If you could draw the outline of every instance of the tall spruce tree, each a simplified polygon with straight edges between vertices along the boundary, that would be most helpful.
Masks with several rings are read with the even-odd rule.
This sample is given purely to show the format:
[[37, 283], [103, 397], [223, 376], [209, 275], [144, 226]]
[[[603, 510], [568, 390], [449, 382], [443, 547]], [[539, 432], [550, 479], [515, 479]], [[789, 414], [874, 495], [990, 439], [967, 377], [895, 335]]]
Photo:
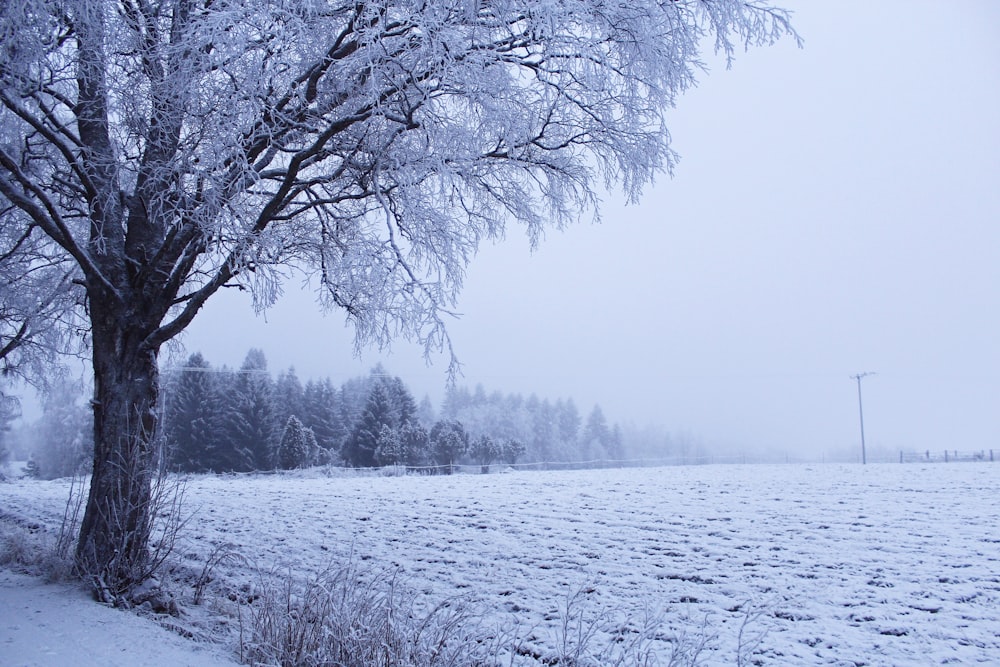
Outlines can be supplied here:
[[601, 458], [610, 455], [609, 448], [612, 444], [611, 437], [611, 431], [603, 412], [599, 405], [595, 405], [588, 416], [581, 439], [581, 448], [580, 453], [584, 460], [589, 460], [593, 458]]
[[43, 479], [51, 479], [71, 476], [85, 471], [90, 461], [91, 451], [88, 435], [93, 426], [91, 413], [81, 403], [82, 392], [80, 386], [63, 380], [51, 386], [43, 398], [43, 415], [33, 426], [35, 445], [34, 460], [37, 466], [37, 476]]
[[399, 376], [388, 378], [383, 378], [383, 384], [392, 407], [393, 425], [397, 428], [417, 418], [417, 405], [407, 386]]
[[10, 443], [10, 433], [12, 422], [21, 416], [20, 402], [17, 397], [9, 393], [4, 385], [0, 384], [0, 481], [5, 480], [5, 469], [11, 457], [12, 451]]
[[364, 409], [351, 435], [346, 442], [342, 455], [347, 464], [354, 467], [372, 467], [377, 465], [375, 454], [378, 444], [378, 438], [383, 426], [394, 427], [393, 407], [382, 383], [377, 383], [372, 387]]
[[272, 454], [274, 415], [274, 388], [264, 353], [258, 349], [250, 349], [247, 354], [236, 376], [232, 400], [232, 411], [230, 415], [231, 436], [247, 453], [249, 468], [253, 470], [271, 470], [275, 464]]
[[314, 432], [318, 446], [327, 453], [338, 453], [346, 435], [338, 392], [328, 377], [327, 378], [321, 381], [307, 381], [304, 390], [304, 406], [302, 418], [303, 424]]
[[206, 448], [213, 438], [217, 414], [212, 383], [211, 367], [199, 351], [190, 356], [183, 366], [171, 372], [165, 393], [165, 447], [171, 468], [184, 472], [202, 472], [208, 470]]
[[304, 389], [293, 366], [286, 370], [279, 373], [274, 385], [273, 416], [274, 440], [278, 442], [283, 434], [289, 417], [295, 415], [301, 423], [305, 409], [304, 402]]
[[436, 412], [433, 403], [428, 395], [425, 394], [418, 405], [417, 412], [417, 418], [420, 424], [425, 428], [431, 427], [436, 422]]

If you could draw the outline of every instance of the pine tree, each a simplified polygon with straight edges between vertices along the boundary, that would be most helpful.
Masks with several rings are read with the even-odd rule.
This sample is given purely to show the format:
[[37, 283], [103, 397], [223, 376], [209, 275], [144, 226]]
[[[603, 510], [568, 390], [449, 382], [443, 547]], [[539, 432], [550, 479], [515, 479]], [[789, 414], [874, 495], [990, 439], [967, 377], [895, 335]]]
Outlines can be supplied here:
[[403, 462], [408, 466], [417, 467], [427, 465], [430, 459], [429, 435], [427, 429], [420, 423], [413, 420], [403, 425], [399, 431], [399, 435], [403, 458]]
[[552, 407], [548, 400], [540, 400], [533, 394], [528, 400], [526, 406], [530, 422], [530, 450], [533, 460], [542, 461], [551, 461], [556, 452], [552, 449], [555, 438], [555, 427]]
[[267, 362], [264, 353], [258, 349], [250, 349], [247, 354], [236, 376], [229, 412], [229, 437], [246, 453], [248, 470], [265, 470], [272, 469], [275, 463], [271, 454], [274, 428], [274, 386], [270, 375], [267, 370]]
[[322, 381], [310, 381], [305, 385], [303, 414], [302, 418], [303, 424], [314, 432], [318, 446], [326, 452], [325, 456], [329, 457], [330, 452], [335, 453], [339, 451], [346, 434], [342, 418], [340, 401], [338, 397], [338, 392], [328, 378]]
[[5, 468], [9, 461], [11, 454], [11, 448], [8, 441], [12, 422], [18, 418], [21, 414], [20, 404], [18, 398], [4, 391], [7, 389], [0, 384], [0, 481], [4, 481], [4, 476]]
[[373, 383], [370, 377], [356, 377], [345, 381], [341, 386], [339, 392], [341, 420], [347, 436], [342, 444], [342, 448], [347, 446], [347, 441], [357, 426], [365, 407], [372, 389]]
[[311, 465], [324, 464], [328, 462], [325, 450], [321, 449], [318, 444], [314, 433], [312, 429], [307, 427], [303, 427], [303, 432], [305, 443], [306, 459], [303, 465], [307, 467]]
[[432, 426], [436, 419], [434, 406], [429, 396], [425, 394], [418, 406], [417, 411], [417, 421], [426, 428]]
[[389, 399], [383, 386], [379, 383], [372, 388], [364, 409], [350, 437], [345, 444], [342, 454], [345, 461], [349, 465], [355, 467], [374, 467], [377, 463], [375, 455], [382, 426], [393, 427], [393, 414]]
[[288, 417], [279, 446], [276, 453], [278, 468], [284, 470], [290, 470], [303, 467], [307, 464], [309, 455], [309, 444], [306, 431], [301, 422], [294, 414]]
[[417, 405], [411, 393], [401, 378], [397, 376], [383, 381], [392, 408], [393, 418], [393, 426], [397, 428], [404, 424], [417, 418]]
[[466, 387], [449, 386], [445, 394], [440, 413], [440, 419], [458, 419], [465, 416], [466, 410], [472, 405], [472, 396]]
[[611, 445], [611, 433], [604, 415], [599, 405], [595, 405], [588, 417], [581, 439], [580, 453], [584, 460], [590, 460], [595, 457], [602, 457], [608, 454], [609, 445]]
[[290, 366], [288, 370], [280, 373], [274, 385], [272, 409], [273, 413], [274, 440], [280, 439], [290, 416], [295, 415], [301, 422], [304, 411], [304, 390], [294, 368]]
[[621, 461], [625, 459], [625, 453], [624, 449], [622, 431], [617, 423], [611, 427], [608, 441], [606, 448], [609, 458], [615, 461]]
[[214, 436], [216, 417], [210, 365], [199, 352], [191, 355], [185, 365], [173, 373], [166, 390], [165, 445], [170, 466], [182, 472], [201, 472], [209, 470], [206, 451]]
[[379, 432], [375, 454], [376, 461], [383, 466], [395, 466], [403, 463], [403, 454], [402, 443], [399, 432], [387, 424], [383, 424]]
[[43, 402], [43, 415], [33, 427], [36, 432], [36, 447], [34, 461], [37, 466], [39, 478], [48, 479], [71, 476], [85, 470], [90, 461], [90, 443], [92, 424], [91, 412], [80, 404], [81, 388], [67, 382], [61, 382], [50, 388]]
[[577, 449], [577, 442], [582, 421], [576, 406], [572, 398], [565, 401], [561, 400], [557, 401], [555, 409], [556, 415], [556, 422], [559, 439], [567, 450], [573, 451]]
[[237, 428], [240, 421], [238, 387], [240, 374], [224, 367], [211, 374], [211, 384], [213, 415], [210, 430], [210, 438], [204, 445], [204, 463], [206, 468], [213, 472], [246, 472], [254, 469], [254, 456], [247, 443]]

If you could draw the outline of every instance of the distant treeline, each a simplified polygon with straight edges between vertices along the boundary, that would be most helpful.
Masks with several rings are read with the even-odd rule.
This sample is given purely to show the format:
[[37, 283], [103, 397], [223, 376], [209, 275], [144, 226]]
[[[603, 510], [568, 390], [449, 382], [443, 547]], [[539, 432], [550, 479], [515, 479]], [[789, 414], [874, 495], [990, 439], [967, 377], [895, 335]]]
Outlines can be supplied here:
[[[365, 376], [353, 378], [337, 386], [329, 378], [302, 383], [292, 367], [272, 376], [263, 351], [251, 348], [240, 368], [215, 367], [199, 353], [191, 355], [182, 366], [163, 370], [160, 399], [163, 465], [178, 472], [243, 472], [327, 465], [354, 467], [399, 466], [449, 471], [456, 464], [487, 466], [496, 463], [571, 462], [694, 455], [705, 452], [687, 439], [672, 438], [658, 426], [637, 427], [609, 422], [597, 404], [583, 418], [572, 398], [551, 401], [532, 395], [489, 393], [482, 387], [451, 387], [437, 410], [427, 396], [417, 403], [404, 381], [378, 365]], [[43, 415], [37, 422], [7, 431], [17, 412], [0, 415], [0, 455], [31, 455], [30, 474], [45, 478], [63, 477], [87, 468], [92, 448], [92, 415], [79, 385], [55, 385], [43, 402]]]
[[592, 409], [584, 423], [572, 399], [551, 402], [531, 396], [487, 394], [481, 386], [471, 392], [465, 388], [449, 389], [438, 413], [426, 396], [419, 405], [402, 379], [377, 366], [366, 376], [352, 379], [337, 387], [328, 378], [301, 383], [293, 367], [272, 378], [263, 351], [252, 349], [239, 369], [215, 368], [199, 354], [192, 355], [183, 366], [163, 373], [163, 442], [167, 463], [174, 470], [189, 472], [286, 469], [325, 464], [364, 467], [399, 465], [411, 467], [437, 466], [446, 469], [460, 462], [486, 466], [499, 461], [574, 461], [622, 457], [622, 429], [607, 422], [599, 405]]

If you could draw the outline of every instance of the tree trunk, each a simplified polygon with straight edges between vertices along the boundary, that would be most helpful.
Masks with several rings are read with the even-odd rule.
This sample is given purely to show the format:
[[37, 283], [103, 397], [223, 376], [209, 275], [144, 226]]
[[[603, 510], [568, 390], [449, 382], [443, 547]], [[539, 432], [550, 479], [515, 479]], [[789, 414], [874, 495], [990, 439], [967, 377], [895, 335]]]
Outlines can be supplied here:
[[155, 512], [152, 489], [157, 464], [156, 451], [158, 381], [157, 350], [144, 346], [143, 328], [127, 313], [107, 313], [100, 303], [92, 299], [94, 394], [93, 402], [95, 447], [91, 485], [76, 552], [76, 565], [81, 574], [91, 579], [99, 596], [107, 601], [127, 599], [134, 588], [151, 574], [149, 544]]

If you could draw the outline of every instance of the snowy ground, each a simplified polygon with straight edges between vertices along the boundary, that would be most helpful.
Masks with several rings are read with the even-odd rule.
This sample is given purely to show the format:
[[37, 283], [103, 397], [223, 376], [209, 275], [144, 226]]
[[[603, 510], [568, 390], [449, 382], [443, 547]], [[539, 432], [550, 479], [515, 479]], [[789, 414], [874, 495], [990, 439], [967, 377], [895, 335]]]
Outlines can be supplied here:
[[[1000, 465], [972, 464], [718, 466], [426, 477], [325, 477], [321, 476], [191, 477], [186, 488], [187, 508], [194, 512], [177, 555], [196, 570], [216, 545], [227, 543], [261, 567], [309, 574], [345, 558], [382, 572], [395, 568], [430, 601], [461, 595], [498, 623], [518, 623], [533, 653], [544, 656], [556, 640], [559, 613], [572, 595], [588, 614], [611, 608], [640, 620], [647, 611], [664, 615], [663, 655], [667, 655], [671, 635], [707, 636], [704, 664], [735, 665], [741, 646], [755, 648], [754, 661], [768, 665], [863, 665], [1000, 664]], [[0, 508], [55, 524], [61, 518], [69, 483], [19, 482], [0, 484]], [[250, 578], [244, 566], [231, 561], [216, 570], [234, 584]], [[13, 631], [0, 623], [0, 648]]]
[[219, 647], [197, 644], [140, 617], [96, 604], [84, 590], [77, 586], [42, 583], [40, 579], [0, 570], [0, 665], [7, 667], [163, 667], [217, 667], [237, 664]]

